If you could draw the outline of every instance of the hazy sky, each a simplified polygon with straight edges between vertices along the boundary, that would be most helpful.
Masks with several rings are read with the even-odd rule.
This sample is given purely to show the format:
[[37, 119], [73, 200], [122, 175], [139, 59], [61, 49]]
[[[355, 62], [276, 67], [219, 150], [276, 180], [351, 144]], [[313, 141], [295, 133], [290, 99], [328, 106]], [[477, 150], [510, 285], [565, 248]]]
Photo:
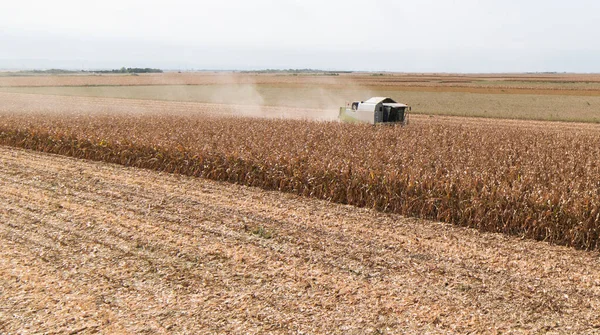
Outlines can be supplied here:
[[0, 68], [48, 68], [53, 67], [83, 69], [129, 66], [193, 69], [317, 68], [321, 69], [422, 72], [514, 72], [537, 71], [600, 72], [600, 1], [586, 0], [502, 0], [419, 0], [401, 1], [385, 0], [357, 1], [319, 0], [241, 1], [227, 0], [205, 1], [140, 1], [136, 0], [70, 1], [2, 0], [0, 4]]

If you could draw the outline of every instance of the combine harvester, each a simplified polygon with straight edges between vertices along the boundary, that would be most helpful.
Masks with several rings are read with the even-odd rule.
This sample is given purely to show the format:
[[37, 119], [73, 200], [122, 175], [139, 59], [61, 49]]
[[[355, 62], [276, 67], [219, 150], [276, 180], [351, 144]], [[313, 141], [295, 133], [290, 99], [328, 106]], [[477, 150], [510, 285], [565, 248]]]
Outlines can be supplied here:
[[377, 124], [399, 124], [403, 126], [408, 124], [408, 112], [412, 109], [407, 105], [399, 103], [388, 97], [373, 97], [365, 101], [353, 102], [345, 107], [340, 107], [339, 120], [346, 122]]

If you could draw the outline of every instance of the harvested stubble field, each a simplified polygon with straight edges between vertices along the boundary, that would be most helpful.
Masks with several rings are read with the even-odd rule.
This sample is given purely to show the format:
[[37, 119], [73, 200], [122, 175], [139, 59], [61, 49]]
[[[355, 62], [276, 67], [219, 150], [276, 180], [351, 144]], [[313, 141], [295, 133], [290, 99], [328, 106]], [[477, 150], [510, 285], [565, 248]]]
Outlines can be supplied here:
[[361, 98], [380, 96], [401, 97], [401, 101], [410, 102], [414, 114], [449, 115], [474, 117], [589, 122], [600, 123], [600, 96], [593, 96], [478, 93], [445, 91], [441, 92], [429, 92], [420, 90], [407, 90], [397, 87], [392, 89], [372, 87], [351, 88], [339, 87], [293, 87], [276, 85], [231, 84], [233, 85], [198, 85], [136, 86], [44, 87], [7, 88], [0, 91], [34, 95], [81, 96], [146, 100], [235, 104], [247, 106], [260, 106], [283, 107], [328, 110], [333, 117], [341, 104]]
[[0, 115], [25, 115], [36, 114], [42, 117], [46, 114], [53, 115], [58, 115], [66, 113], [72, 116], [94, 114], [109, 114], [113, 115], [128, 114], [161, 114], [219, 116], [251, 116], [265, 118], [322, 120], [333, 120], [337, 118], [337, 111], [325, 111], [320, 109], [267, 106], [207, 103], [175, 101], [163, 101], [139, 99], [123, 99], [69, 96], [61, 96], [7, 93], [0, 92]]
[[182, 176], [45, 154], [0, 146], [0, 301], [0, 333], [90, 334], [95, 333], [190, 333], [421, 334], [600, 334], [600, 268], [597, 254], [552, 245], [393, 215], [275, 192]]
[[346, 102], [376, 96], [390, 96], [411, 104], [414, 113], [476, 117], [594, 122], [600, 122], [600, 75], [463, 75], [422, 75], [392, 74], [381, 76], [365, 74], [344, 74], [339, 76], [309, 75], [294, 76], [289, 75], [222, 73], [167, 73], [138, 76], [108, 75], [98, 76], [83, 76], [0, 77], [0, 91], [16, 93], [122, 98], [268, 106], [327, 109], [334, 112]]

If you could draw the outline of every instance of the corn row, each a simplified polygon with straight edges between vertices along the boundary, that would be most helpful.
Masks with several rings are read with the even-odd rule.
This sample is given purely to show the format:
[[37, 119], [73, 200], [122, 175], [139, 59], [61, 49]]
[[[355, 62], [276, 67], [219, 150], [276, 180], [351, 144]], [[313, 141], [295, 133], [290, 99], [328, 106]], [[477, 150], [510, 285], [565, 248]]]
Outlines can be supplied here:
[[14, 146], [51, 153], [230, 182], [293, 193], [341, 203], [447, 222], [493, 232], [499, 232], [591, 250], [599, 248], [600, 217], [600, 130], [592, 128], [566, 130], [560, 127], [531, 126], [526, 123], [521, 127], [471, 123], [463, 125], [444, 121], [433, 121], [402, 128], [286, 120], [270, 120], [163, 115], [12, 115], [0, 116], [0, 144]]

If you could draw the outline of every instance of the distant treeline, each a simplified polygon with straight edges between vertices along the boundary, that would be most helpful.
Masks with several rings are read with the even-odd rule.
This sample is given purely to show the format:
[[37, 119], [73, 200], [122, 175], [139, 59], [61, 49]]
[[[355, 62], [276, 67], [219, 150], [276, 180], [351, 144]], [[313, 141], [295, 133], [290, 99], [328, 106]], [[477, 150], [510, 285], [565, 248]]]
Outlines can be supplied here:
[[315, 74], [334, 75], [338, 75], [341, 73], [351, 73], [354, 71], [331, 71], [315, 69], [263, 69], [265, 70], [242, 71], [239, 72], [244, 73], [272, 73], [295, 74]]
[[89, 72], [102, 73], [162, 73], [164, 72], [160, 69], [152, 68], [127, 68], [123, 67], [119, 69], [107, 70], [101, 70], [91, 71]]
[[37, 74], [71, 74], [80, 72], [81, 71], [76, 71], [61, 69], [49, 69], [45, 70], [26, 70], [20, 71], [17, 73], [30, 74], [28, 73]]

